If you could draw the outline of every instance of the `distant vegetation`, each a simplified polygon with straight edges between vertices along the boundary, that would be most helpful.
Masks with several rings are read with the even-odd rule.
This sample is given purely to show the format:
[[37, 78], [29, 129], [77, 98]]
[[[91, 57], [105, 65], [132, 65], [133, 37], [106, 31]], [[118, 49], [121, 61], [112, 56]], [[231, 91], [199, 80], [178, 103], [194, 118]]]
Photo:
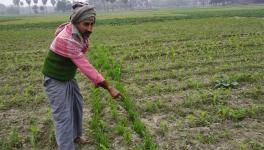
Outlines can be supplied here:
[[[237, 4], [251, 4], [255, 3], [259, 4], [264, 3], [264, 0], [190, 0], [186, 1], [178, 0], [102, 0], [98, 1], [94, 0], [86, 0], [91, 4], [95, 5], [98, 11], [108, 11], [106, 12], [117, 10], [127, 10], [148, 9], [155, 8], [184, 6], [193, 7], [217, 6]], [[13, 5], [9, 6], [6, 6], [0, 3], [0, 15], [4, 15], [25, 14], [45, 14], [51, 12], [67, 12], [71, 11], [71, 6], [74, 1], [68, 0], [13, 0]], [[49, 6], [46, 5], [49, 4]]]
[[[88, 59], [104, 76], [123, 93], [124, 97], [121, 101], [113, 100], [103, 89], [95, 89], [88, 79], [79, 72], [76, 77], [84, 98], [84, 117], [83, 132], [91, 142], [84, 146], [79, 146], [75, 149], [92, 150], [96, 149], [105, 150], [118, 150], [122, 149], [141, 150], [147, 150], [166, 149], [170, 150], [197, 149], [223, 149], [260, 150], [264, 149], [263, 123], [264, 119], [264, 47], [263, 43], [264, 37], [263, 25], [264, 21], [264, 10], [262, 5], [219, 6], [204, 8], [179, 8], [139, 10], [129, 11], [99, 12], [91, 39], [91, 48], [87, 55]], [[50, 44], [53, 39], [55, 30], [58, 25], [69, 20], [69, 14], [56, 13], [45, 15], [23, 16], [0, 16], [0, 47], [1, 51], [0, 80], [0, 149], [8, 150], [15, 149], [56, 149], [56, 145], [51, 113], [43, 87], [43, 77], [41, 69]]]

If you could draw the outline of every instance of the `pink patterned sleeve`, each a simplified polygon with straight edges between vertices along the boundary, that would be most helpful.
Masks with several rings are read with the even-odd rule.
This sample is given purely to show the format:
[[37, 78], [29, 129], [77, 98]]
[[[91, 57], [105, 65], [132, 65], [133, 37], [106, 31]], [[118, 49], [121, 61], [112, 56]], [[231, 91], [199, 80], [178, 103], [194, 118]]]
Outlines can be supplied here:
[[85, 55], [80, 56], [82, 57], [77, 58], [73, 58], [71, 59], [73, 62], [85, 76], [93, 82], [96, 86], [101, 82], [105, 80], [103, 76], [94, 68], [92, 64], [90, 64], [90, 62], [86, 59]]

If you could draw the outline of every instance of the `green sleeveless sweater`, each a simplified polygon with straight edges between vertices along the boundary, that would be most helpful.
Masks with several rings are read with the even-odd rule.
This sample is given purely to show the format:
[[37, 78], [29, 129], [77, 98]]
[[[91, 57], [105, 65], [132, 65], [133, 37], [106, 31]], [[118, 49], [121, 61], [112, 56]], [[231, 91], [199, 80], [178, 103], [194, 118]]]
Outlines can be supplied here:
[[72, 62], [70, 58], [64, 57], [55, 53], [51, 50], [50, 49], [45, 59], [44, 64], [42, 68], [42, 73], [47, 76], [60, 81], [65, 81], [73, 79], [75, 76], [77, 68], [75, 64]]

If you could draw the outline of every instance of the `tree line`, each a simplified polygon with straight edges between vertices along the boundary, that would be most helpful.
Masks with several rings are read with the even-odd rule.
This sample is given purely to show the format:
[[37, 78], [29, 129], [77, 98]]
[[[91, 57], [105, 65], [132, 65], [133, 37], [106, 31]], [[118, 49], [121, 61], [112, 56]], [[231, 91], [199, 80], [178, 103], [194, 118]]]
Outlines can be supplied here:
[[[238, 3], [264, 3], [264, 0], [210, 0], [209, 3], [211, 5], [224, 5]], [[204, 1], [206, 0], [202, 0], [200, 1]]]
[[[134, 10], [135, 9], [149, 9], [155, 7], [160, 7], [183, 6], [209, 6], [214, 5], [212, 6], [221, 5], [225, 5], [237, 3], [264, 3], [264, 0], [183, 0], [129, 0], [87, 0], [87, 2], [96, 6], [97, 10], [109, 11], [113, 11], [115, 9], [121, 10], [126, 9]], [[6, 7], [5, 5], [1, 4], [0, 5], [0, 14], [5, 14], [3, 13], [12, 14], [19, 14], [20, 11], [23, 7], [23, 11], [27, 6], [28, 8], [27, 13], [47, 13], [52, 11], [61, 12], [71, 11], [71, 6], [74, 1], [79, 1], [77, 0], [12, 0], [13, 2], [13, 6]], [[52, 9], [51, 7], [47, 8], [47, 3], [50, 2], [52, 6]]]

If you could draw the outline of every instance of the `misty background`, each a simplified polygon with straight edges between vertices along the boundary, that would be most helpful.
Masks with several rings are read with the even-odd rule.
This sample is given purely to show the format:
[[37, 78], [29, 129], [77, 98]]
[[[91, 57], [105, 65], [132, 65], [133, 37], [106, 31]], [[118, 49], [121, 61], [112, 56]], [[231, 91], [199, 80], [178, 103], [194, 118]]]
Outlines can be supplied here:
[[264, 0], [0, 0], [0, 15], [11, 15], [40, 14], [44, 14], [58, 12], [66, 12], [71, 11], [71, 6], [74, 1], [80, 1], [87, 2], [96, 6], [97, 11], [105, 11], [128, 10], [151, 9], [155, 8], [174, 7], [198, 7], [219, 6], [226, 5], [241, 4], [264, 3]]

